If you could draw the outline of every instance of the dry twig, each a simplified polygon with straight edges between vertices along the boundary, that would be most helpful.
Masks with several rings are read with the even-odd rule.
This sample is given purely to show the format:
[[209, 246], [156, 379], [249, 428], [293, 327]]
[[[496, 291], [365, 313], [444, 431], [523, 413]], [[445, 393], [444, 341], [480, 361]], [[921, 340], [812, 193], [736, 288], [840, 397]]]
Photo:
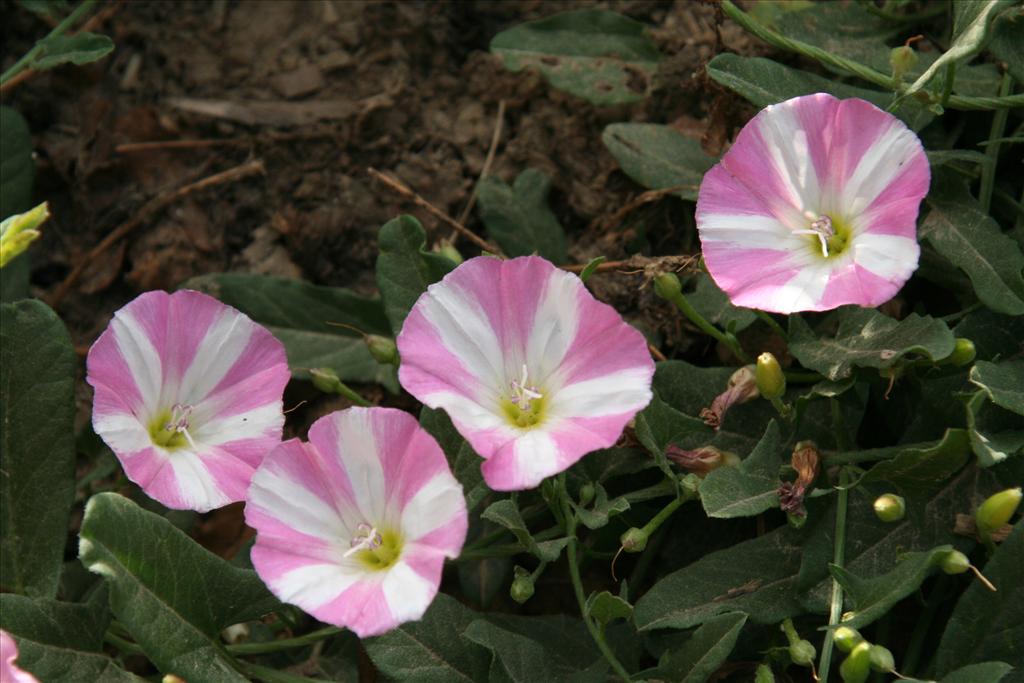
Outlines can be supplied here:
[[477, 199], [479, 185], [482, 180], [489, 172], [496, 155], [496, 150], [502, 134], [506, 104], [504, 98], [499, 102], [494, 129], [487, 154], [483, 165], [467, 204], [459, 216], [458, 221], [461, 224], [465, 224]]

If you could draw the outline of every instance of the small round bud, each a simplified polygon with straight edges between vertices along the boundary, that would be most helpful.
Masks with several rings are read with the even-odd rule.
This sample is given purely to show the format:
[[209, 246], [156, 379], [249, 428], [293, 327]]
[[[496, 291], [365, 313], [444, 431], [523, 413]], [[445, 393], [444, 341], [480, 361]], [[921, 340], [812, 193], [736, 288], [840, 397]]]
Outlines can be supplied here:
[[855, 646], [864, 641], [863, 637], [859, 633], [858, 631], [852, 628], [844, 626], [837, 627], [833, 634], [833, 641], [837, 648], [842, 651], [848, 653], [852, 651]]
[[893, 77], [897, 80], [902, 80], [903, 76], [911, 70], [915, 66], [918, 61], [918, 55], [908, 44], [891, 49], [890, 54], [890, 65], [892, 69]]
[[865, 641], [856, 645], [840, 666], [840, 675], [845, 683], [865, 683], [870, 673], [870, 668], [871, 660], [870, 656], [871, 644]]
[[959, 367], [967, 365], [974, 361], [977, 354], [975, 345], [970, 339], [962, 338], [956, 338], [954, 351], [946, 358], [942, 362], [954, 365]]
[[330, 368], [314, 368], [309, 371], [313, 385], [319, 390], [326, 393], [338, 393], [338, 387], [341, 383], [339, 378], [335, 371]]
[[460, 252], [451, 244], [446, 244], [436, 249], [436, 252], [450, 260], [457, 265], [461, 264], [464, 260], [464, 259]]
[[906, 509], [905, 500], [900, 496], [889, 493], [880, 496], [874, 501], [873, 506], [875, 513], [879, 520], [886, 522], [895, 522], [901, 520], [905, 515]]
[[964, 553], [954, 550], [947, 554], [940, 562], [940, 567], [943, 572], [947, 574], [960, 574], [968, 571], [971, 565], [969, 559]]
[[816, 657], [816, 649], [813, 644], [806, 640], [799, 640], [789, 645], [789, 652], [792, 662], [797, 665], [803, 667], [810, 667], [813, 663]]
[[392, 339], [383, 336], [370, 334], [364, 336], [364, 341], [371, 355], [378, 364], [385, 365], [390, 364], [397, 365], [399, 361], [397, 347]]
[[656, 294], [660, 297], [667, 300], [672, 301], [682, 293], [682, 286], [678, 277], [675, 273], [667, 272], [660, 274], [654, 278], [654, 289]]
[[510, 594], [513, 600], [522, 605], [533, 596], [535, 589], [533, 578], [528, 572], [520, 567], [516, 567], [516, 575], [511, 585]]
[[622, 534], [620, 538], [621, 547], [624, 552], [635, 553], [642, 552], [646, 547], [648, 540], [648, 534], [640, 528], [632, 527]]
[[871, 644], [869, 653], [871, 669], [878, 672], [889, 673], [895, 671], [895, 662], [892, 652], [883, 645]]
[[595, 487], [589, 482], [581, 485], [579, 492], [579, 503], [584, 506], [588, 504], [593, 500], [595, 493]]
[[784, 394], [786, 389], [786, 379], [776, 357], [768, 352], [758, 355], [756, 366], [756, 382], [758, 390], [763, 397], [769, 400], [781, 398]]
[[982, 539], [988, 539], [992, 533], [1008, 523], [1020, 504], [1022, 497], [1022, 490], [1020, 486], [1002, 491], [991, 496], [980, 505], [975, 514], [975, 520], [978, 532]]

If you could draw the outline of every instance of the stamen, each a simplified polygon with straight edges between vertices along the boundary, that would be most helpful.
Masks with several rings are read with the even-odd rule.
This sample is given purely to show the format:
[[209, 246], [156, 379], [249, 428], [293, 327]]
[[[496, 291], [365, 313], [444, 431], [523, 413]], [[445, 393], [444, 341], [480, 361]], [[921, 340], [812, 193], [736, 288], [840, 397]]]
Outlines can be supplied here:
[[165, 430], [169, 432], [176, 432], [181, 433], [192, 448], [196, 448], [196, 444], [188, 430], [190, 426], [189, 419], [193, 410], [193, 406], [181, 403], [177, 403], [172, 408], [170, 421], [165, 426]]
[[835, 235], [831, 217], [826, 214], [817, 216], [809, 211], [805, 211], [804, 216], [811, 221], [810, 228], [801, 230], [794, 230], [793, 234], [811, 235], [816, 236], [819, 240], [821, 247], [823, 257], [827, 258], [829, 256], [828, 249], [828, 240]]
[[529, 410], [532, 400], [542, 399], [543, 395], [537, 391], [537, 387], [528, 385], [528, 370], [526, 364], [522, 365], [522, 375], [520, 380], [512, 380], [511, 384], [512, 390], [512, 394], [511, 401], [521, 410]]
[[343, 554], [344, 559], [352, 555], [363, 550], [372, 550], [381, 546], [383, 542], [381, 534], [373, 527], [366, 523], [361, 523], [357, 525], [357, 530], [350, 541], [350, 549]]

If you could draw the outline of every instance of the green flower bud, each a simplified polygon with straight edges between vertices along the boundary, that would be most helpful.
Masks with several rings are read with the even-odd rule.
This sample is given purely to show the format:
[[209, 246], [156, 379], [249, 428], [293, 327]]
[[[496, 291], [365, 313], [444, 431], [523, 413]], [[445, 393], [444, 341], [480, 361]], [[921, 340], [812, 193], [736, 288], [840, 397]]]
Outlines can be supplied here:
[[369, 334], [364, 336], [364, 341], [371, 355], [378, 364], [385, 365], [398, 365], [398, 352], [395, 343], [392, 339], [378, 335]]
[[447, 258], [457, 265], [461, 264], [464, 260], [464, 259], [460, 252], [451, 244], [445, 244], [435, 248], [435, 252]]
[[763, 397], [769, 400], [780, 398], [784, 395], [786, 388], [786, 380], [782, 370], [775, 356], [768, 352], [758, 355], [756, 366], [756, 382], [758, 390]]
[[646, 547], [648, 540], [648, 534], [640, 528], [632, 527], [622, 534], [620, 538], [621, 547], [624, 552], [635, 553], [642, 552]]
[[533, 595], [535, 590], [534, 581], [530, 572], [521, 567], [515, 566], [515, 576], [510, 589], [510, 595], [517, 603], [522, 604], [529, 600]]
[[319, 390], [326, 393], [339, 393], [339, 388], [342, 384], [337, 374], [331, 368], [314, 368], [309, 371], [313, 385]]
[[991, 496], [980, 505], [975, 514], [975, 521], [979, 535], [983, 540], [989, 539], [992, 533], [1008, 523], [1020, 504], [1022, 497], [1022, 490], [1020, 486], [1002, 491]]
[[767, 664], [762, 663], [758, 665], [755, 676], [755, 683], [775, 683], [776, 680], [771, 669]]
[[682, 286], [677, 274], [670, 272], [660, 274], [654, 278], [654, 289], [656, 294], [660, 297], [673, 302], [682, 292]]
[[595, 493], [595, 487], [590, 483], [585, 483], [580, 487], [579, 494], [579, 503], [584, 506], [593, 500]]
[[873, 506], [875, 513], [879, 520], [886, 522], [893, 522], [901, 520], [905, 516], [906, 508], [904, 499], [900, 496], [888, 493], [880, 496], [874, 501]]
[[840, 675], [845, 683], [865, 683], [870, 673], [870, 668], [871, 660], [870, 656], [871, 644], [865, 641], [856, 645], [844, 661], [840, 666]]
[[0, 224], [0, 269], [14, 258], [26, 250], [30, 244], [38, 238], [41, 234], [38, 229], [50, 216], [48, 204], [45, 202], [24, 213], [13, 215], [5, 219]]
[[903, 45], [892, 49], [890, 53], [890, 63], [894, 79], [898, 81], [902, 80], [905, 74], [909, 72], [918, 62], [918, 55], [912, 48], [907, 45]]
[[878, 672], [889, 673], [895, 671], [895, 663], [893, 655], [891, 651], [883, 646], [875, 644], [871, 644], [869, 653], [871, 669]]
[[833, 642], [839, 650], [849, 653], [856, 646], [864, 640], [857, 630], [846, 626], [841, 626], [836, 628], [833, 634]]
[[962, 338], [956, 338], [954, 350], [949, 356], [942, 360], [942, 364], [951, 364], [959, 367], [969, 365], [976, 357], [977, 353], [974, 343], [970, 339]]
[[816, 649], [813, 644], [806, 640], [799, 640], [789, 645], [789, 652], [792, 662], [797, 665], [803, 667], [811, 667], [816, 657]]
[[970, 568], [971, 564], [968, 558], [964, 553], [954, 550], [947, 554], [940, 562], [940, 567], [943, 572], [947, 574], [960, 574], [966, 572]]

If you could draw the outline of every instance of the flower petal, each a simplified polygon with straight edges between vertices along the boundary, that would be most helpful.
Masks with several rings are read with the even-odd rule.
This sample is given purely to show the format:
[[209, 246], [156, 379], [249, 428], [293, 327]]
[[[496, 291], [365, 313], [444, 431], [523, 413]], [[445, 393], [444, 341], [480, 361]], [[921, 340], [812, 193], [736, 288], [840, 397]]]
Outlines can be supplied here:
[[17, 644], [12, 636], [0, 628], [0, 682], [5, 683], [39, 683], [38, 678], [23, 670], [15, 664], [19, 654]]

